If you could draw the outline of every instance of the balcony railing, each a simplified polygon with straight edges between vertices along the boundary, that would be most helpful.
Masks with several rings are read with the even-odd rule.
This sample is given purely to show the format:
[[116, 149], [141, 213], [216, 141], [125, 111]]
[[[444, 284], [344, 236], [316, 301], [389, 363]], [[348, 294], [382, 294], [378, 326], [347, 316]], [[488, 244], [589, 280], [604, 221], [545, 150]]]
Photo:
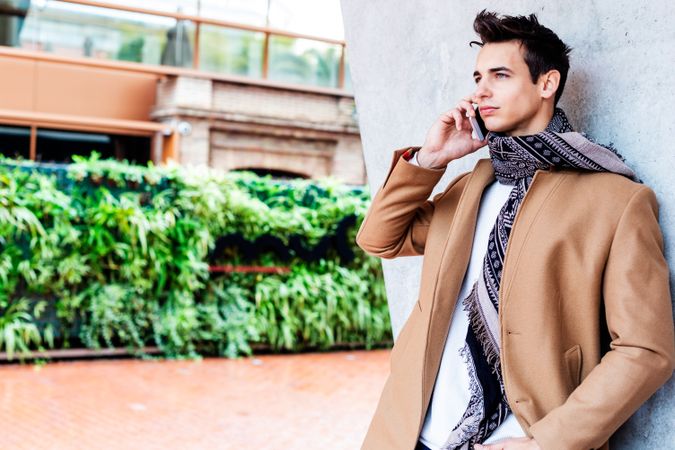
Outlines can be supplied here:
[[[144, 7], [133, 6], [128, 0], [110, 0], [106, 2], [90, 0], [0, 0], [0, 44], [67, 57], [79, 57], [130, 62], [150, 65], [188, 69], [216, 75], [229, 75], [279, 83], [351, 91], [351, 87], [344, 41], [228, 20], [217, 0], [141, 1]], [[269, 0], [256, 0], [267, 4], [269, 14]], [[255, 0], [244, 3], [250, 7]]]

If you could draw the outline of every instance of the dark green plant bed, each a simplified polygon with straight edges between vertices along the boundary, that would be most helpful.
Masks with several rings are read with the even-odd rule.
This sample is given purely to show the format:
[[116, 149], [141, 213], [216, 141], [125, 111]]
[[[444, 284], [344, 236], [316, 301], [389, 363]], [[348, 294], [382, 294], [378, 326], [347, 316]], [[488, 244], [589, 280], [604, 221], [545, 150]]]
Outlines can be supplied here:
[[[13, 356], [15, 352], [44, 349], [77, 348], [100, 349], [157, 347], [164, 357], [239, 356], [266, 347], [275, 352], [311, 349], [324, 350], [357, 343], [367, 349], [385, 345], [392, 340], [380, 261], [363, 253], [354, 243], [356, 232], [370, 202], [365, 189], [343, 186], [333, 180], [278, 182], [249, 173], [223, 173], [193, 168], [141, 167], [115, 161], [100, 161], [96, 155], [67, 166], [43, 165], [5, 159], [0, 162], [0, 350]], [[209, 266], [288, 266], [288, 273], [209, 273]]]

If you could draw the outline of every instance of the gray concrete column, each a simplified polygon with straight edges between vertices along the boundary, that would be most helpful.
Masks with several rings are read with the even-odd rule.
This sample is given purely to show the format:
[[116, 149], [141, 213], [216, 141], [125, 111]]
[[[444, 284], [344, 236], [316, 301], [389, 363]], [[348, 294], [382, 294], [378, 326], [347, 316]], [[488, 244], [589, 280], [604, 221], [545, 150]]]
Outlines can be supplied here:
[[[612, 143], [657, 195], [660, 203], [660, 220], [666, 243], [666, 253], [671, 269], [671, 289], [675, 288], [672, 270], [675, 266], [675, 191], [672, 180], [675, 169], [675, 151], [671, 142], [675, 126], [675, 26], [675, 3], [665, 0], [634, 2], [626, 0], [573, 0], [569, 2], [545, 2], [530, 0], [501, 0], [464, 2], [457, 0], [371, 0], [342, 0], [343, 20], [369, 183], [372, 193], [383, 183], [393, 150], [406, 146], [421, 145], [428, 129], [440, 113], [454, 106], [457, 100], [473, 90], [472, 75], [477, 49], [469, 47], [468, 42], [477, 38], [472, 29], [473, 17], [483, 8], [507, 14], [537, 13], [540, 22], [552, 29], [572, 48], [570, 73], [561, 104], [577, 130], [584, 131], [600, 143]], [[675, 449], [675, 384], [672, 379], [623, 426], [612, 440], [612, 449]], [[393, 328], [396, 335], [416, 300], [422, 259], [415, 257], [383, 262]], [[455, 176], [472, 168], [478, 158], [488, 157], [486, 151], [482, 150], [452, 164], [434, 192], [440, 191]]]

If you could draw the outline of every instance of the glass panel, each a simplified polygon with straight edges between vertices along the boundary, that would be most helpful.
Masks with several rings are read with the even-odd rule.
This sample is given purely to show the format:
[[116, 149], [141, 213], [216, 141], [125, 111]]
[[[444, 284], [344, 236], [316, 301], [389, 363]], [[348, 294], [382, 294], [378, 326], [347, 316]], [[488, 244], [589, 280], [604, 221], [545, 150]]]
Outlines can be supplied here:
[[199, 14], [204, 17], [231, 22], [239, 23], [263, 27], [266, 25], [266, 20], [268, 0], [202, 0], [198, 2], [199, 6]]
[[72, 162], [72, 155], [79, 155], [88, 156], [94, 151], [99, 153], [105, 158], [126, 159], [132, 162], [144, 164], [149, 160], [151, 139], [147, 137], [127, 136], [111, 134], [66, 131], [53, 129], [37, 129], [36, 160], [44, 162]]
[[348, 52], [346, 46], [345, 49], [345, 60], [344, 65], [345, 63], [344, 72], [344, 84], [343, 89], [346, 91], [351, 92], [353, 91], [351, 75], [350, 70], [349, 57]]
[[264, 38], [264, 33], [260, 33], [217, 27], [203, 24], [200, 29], [200, 39], [199, 66], [200, 70], [261, 78]]
[[282, 36], [271, 36], [269, 54], [269, 79], [277, 81], [302, 84], [308, 84], [326, 87], [336, 87], [340, 50], [340, 46], [303, 39], [299, 39]]
[[30, 128], [26, 127], [20, 127], [0, 125], [0, 154], [7, 157], [29, 159], [30, 137]]
[[344, 31], [339, 0], [270, 0], [269, 22], [271, 27], [302, 34], [339, 40], [344, 40]]
[[192, 66], [192, 44], [194, 40], [194, 24], [169, 18], [52, 1], [47, 3], [42, 8], [31, 7], [20, 35], [21, 47], [68, 56], [97, 58], [188, 67]]
[[137, 7], [156, 11], [167, 12], [178, 12], [186, 14], [197, 15], [197, 6], [200, 0], [144, 0], [140, 2], [137, 0], [101, 0], [106, 3], [126, 6]]

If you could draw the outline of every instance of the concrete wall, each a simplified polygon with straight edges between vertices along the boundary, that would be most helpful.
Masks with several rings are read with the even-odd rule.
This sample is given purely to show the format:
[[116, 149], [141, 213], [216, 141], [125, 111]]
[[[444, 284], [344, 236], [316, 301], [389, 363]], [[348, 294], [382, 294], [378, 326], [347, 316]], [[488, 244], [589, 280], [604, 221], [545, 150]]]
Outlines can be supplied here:
[[[675, 171], [675, 150], [671, 142], [675, 129], [675, 26], [675, 3], [665, 0], [638, 2], [623, 0], [548, 2], [525, 0], [460, 1], [436, 0], [415, 1], [403, 0], [342, 0], [343, 16], [368, 177], [372, 193], [383, 183], [393, 149], [422, 144], [428, 129], [440, 113], [454, 106], [457, 100], [473, 90], [472, 74], [478, 50], [467, 45], [476, 38], [471, 26], [476, 13], [484, 8], [508, 14], [536, 13], [543, 24], [553, 29], [573, 50], [569, 77], [561, 103], [574, 126], [600, 142], [613, 143], [646, 183], [655, 190], [661, 205], [660, 219], [666, 242], [666, 254], [671, 267], [671, 289], [675, 288], [675, 190], [672, 185], [672, 176]], [[672, 379], [613, 438], [613, 449], [675, 448], [675, 384]], [[418, 287], [421, 257], [383, 261], [393, 327], [397, 334], [413, 305]], [[452, 164], [434, 192], [440, 191], [456, 175], [472, 168], [476, 160], [488, 155], [482, 150]]]

